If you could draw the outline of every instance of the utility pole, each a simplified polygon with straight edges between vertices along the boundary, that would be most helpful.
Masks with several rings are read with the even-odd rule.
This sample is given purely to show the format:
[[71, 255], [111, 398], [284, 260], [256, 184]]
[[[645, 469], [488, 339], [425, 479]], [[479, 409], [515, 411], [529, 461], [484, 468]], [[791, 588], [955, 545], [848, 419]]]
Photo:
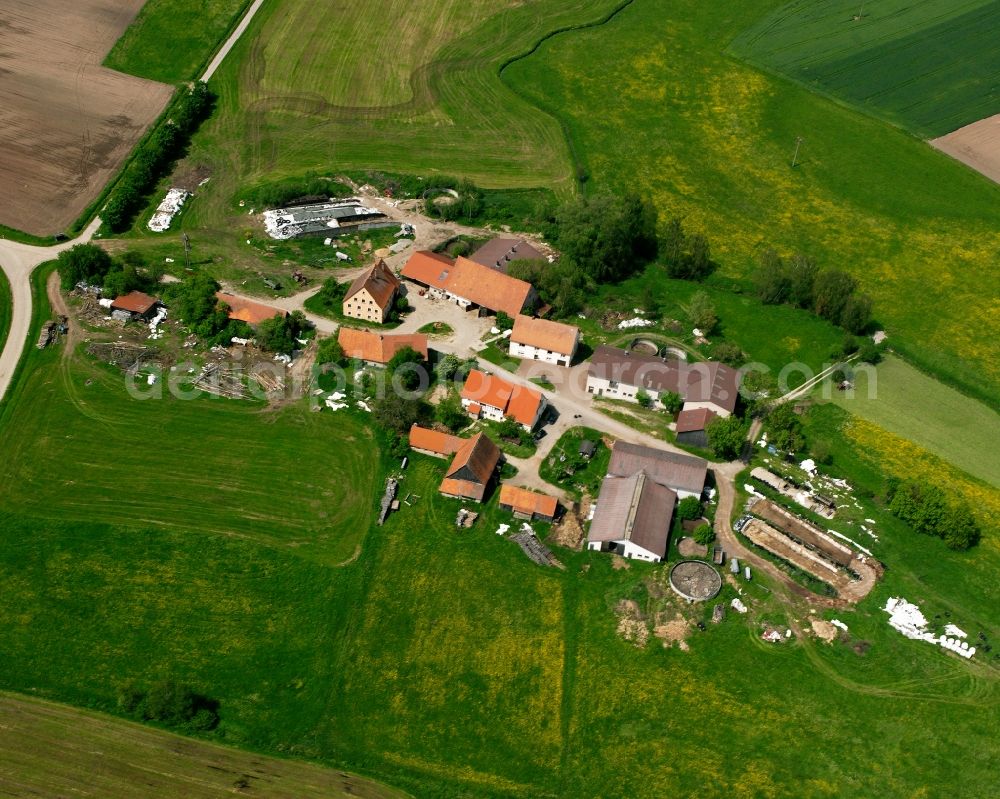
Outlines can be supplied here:
[[184, 246], [185, 256], [186, 269], [190, 271], [190, 252], [191, 246], [189, 237], [187, 233], [183, 233], [182, 238]]
[[796, 140], [796, 144], [791, 165], [793, 169], [796, 167], [797, 161], [799, 155], [801, 143], [803, 142], [803, 137], [797, 135]]

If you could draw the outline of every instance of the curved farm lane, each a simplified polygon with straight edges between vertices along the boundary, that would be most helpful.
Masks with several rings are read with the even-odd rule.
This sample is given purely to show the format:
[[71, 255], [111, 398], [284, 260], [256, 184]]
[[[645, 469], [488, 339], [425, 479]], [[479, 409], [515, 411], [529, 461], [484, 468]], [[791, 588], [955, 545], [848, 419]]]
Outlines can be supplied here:
[[30, 330], [32, 303], [30, 275], [37, 266], [56, 257], [60, 252], [91, 239], [102, 222], [96, 217], [78, 238], [50, 247], [34, 246], [6, 240], [0, 240], [0, 265], [10, 284], [12, 303], [11, 323], [7, 339], [0, 355], [0, 400], [4, 397], [26, 346]]
[[[716, 465], [713, 469], [719, 494], [719, 502], [715, 519], [715, 534], [729, 557], [737, 557], [745, 563], [753, 565], [755, 569], [765, 572], [786, 590], [797, 596], [807, 600], [813, 605], [829, 607], [844, 607], [849, 604], [844, 600], [820, 596], [795, 582], [773, 563], [747, 548], [737, 537], [732, 528], [731, 521], [736, 496], [735, 479], [739, 471], [746, 467], [740, 462]], [[796, 629], [796, 634], [801, 635], [800, 631]]]

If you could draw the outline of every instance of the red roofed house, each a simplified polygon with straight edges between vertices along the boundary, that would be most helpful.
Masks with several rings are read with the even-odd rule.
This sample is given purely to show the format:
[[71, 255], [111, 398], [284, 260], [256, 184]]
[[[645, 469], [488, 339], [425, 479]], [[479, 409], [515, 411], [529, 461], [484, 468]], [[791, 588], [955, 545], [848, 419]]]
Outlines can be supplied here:
[[565, 366], [570, 366], [580, 341], [579, 329], [575, 326], [518, 314], [515, 318], [511, 334], [509, 351], [511, 356]]
[[259, 303], [222, 292], [217, 292], [216, 297], [219, 301], [229, 307], [229, 318], [246, 322], [250, 326], [255, 326], [266, 320], [276, 317], [287, 317], [287, 311]]
[[681, 410], [677, 417], [676, 424], [676, 435], [677, 443], [692, 446], [705, 447], [709, 445], [706, 428], [711, 421], [718, 418], [717, 414], [708, 408], [700, 407]]
[[384, 323], [389, 316], [401, 285], [400, 281], [381, 258], [377, 263], [356, 278], [348, 289], [344, 297], [342, 309], [345, 316], [377, 323]]
[[358, 359], [372, 364], [385, 365], [402, 349], [409, 347], [418, 352], [426, 362], [428, 355], [428, 346], [426, 334], [382, 334], [351, 328], [341, 327], [338, 332], [338, 340], [346, 357]]
[[130, 319], [148, 319], [153, 315], [160, 304], [157, 299], [139, 291], [133, 291], [125, 295], [115, 298], [110, 306], [113, 313], [117, 311], [128, 315]]
[[411, 256], [401, 271], [401, 275], [423, 287], [432, 295], [452, 300], [465, 309], [476, 307], [495, 313], [502, 311], [513, 317], [534, 304], [538, 298], [531, 284], [462, 257], [453, 261], [446, 256], [426, 251], [418, 251]]
[[511, 383], [495, 375], [488, 375], [479, 370], [471, 370], [461, 393], [461, 403], [475, 419], [483, 417], [498, 422], [510, 417], [519, 423], [530, 432], [538, 423], [547, 405], [545, 397], [535, 389]]
[[555, 517], [558, 509], [558, 502], [556, 498], [542, 493], [538, 493], [525, 488], [505, 484], [501, 486], [499, 497], [499, 504], [501, 508], [512, 512], [515, 517], [530, 520], [538, 518], [551, 522]]

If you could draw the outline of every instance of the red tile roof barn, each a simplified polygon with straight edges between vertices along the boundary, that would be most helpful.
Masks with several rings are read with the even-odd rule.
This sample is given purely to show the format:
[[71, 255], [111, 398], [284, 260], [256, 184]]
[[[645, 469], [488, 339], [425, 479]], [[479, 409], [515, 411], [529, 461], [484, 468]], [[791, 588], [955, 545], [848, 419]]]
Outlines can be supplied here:
[[401, 271], [401, 275], [406, 278], [425, 285], [442, 290], [446, 290], [447, 281], [455, 262], [447, 256], [426, 250], [422, 250], [413, 253]]
[[479, 433], [469, 439], [463, 440], [440, 486], [441, 493], [480, 501], [484, 498], [486, 489], [501, 458], [500, 450], [485, 434]]
[[459, 257], [448, 279], [447, 291], [494, 312], [503, 311], [513, 318], [526, 307], [533, 292], [531, 284], [481, 265], [463, 257]]
[[576, 347], [579, 333], [578, 328], [572, 325], [541, 319], [537, 319], [519, 314], [515, 319], [510, 339], [513, 342], [566, 355], [572, 355]]
[[464, 299], [492, 311], [503, 311], [514, 317], [523, 310], [533, 293], [532, 286], [527, 282], [513, 278], [463, 257], [453, 261], [446, 256], [428, 251], [418, 251], [411, 256], [401, 271], [403, 277]]
[[338, 340], [346, 356], [378, 364], [386, 364], [402, 349], [409, 347], [418, 352], [425, 361], [428, 357], [428, 349], [427, 336], [423, 334], [381, 334], [355, 328], [341, 327], [338, 332]]
[[287, 311], [252, 301], [223, 292], [216, 292], [216, 298], [229, 307], [229, 318], [243, 321], [250, 325], [255, 326], [268, 319], [287, 316]]
[[345, 302], [365, 288], [380, 308], [384, 308], [391, 300], [394, 293], [401, 285], [400, 281], [382, 259], [356, 278], [348, 289], [344, 298]]
[[546, 494], [535, 492], [525, 488], [505, 484], [501, 486], [499, 497], [499, 504], [504, 507], [510, 507], [512, 511], [530, 516], [539, 516], [549, 519], [554, 518], [558, 507], [558, 502], [556, 498]]
[[409, 434], [409, 443], [412, 448], [440, 455], [452, 455], [458, 451], [464, 443], [463, 439], [453, 435], [430, 429], [414, 424], [411, 428]]
[[114, 299], [111, 306], [111, 310], [119, 310], [141, 315], [145, 315], [158, 303], [157, 299], [138, 291], [132, 291], [132, 292]]

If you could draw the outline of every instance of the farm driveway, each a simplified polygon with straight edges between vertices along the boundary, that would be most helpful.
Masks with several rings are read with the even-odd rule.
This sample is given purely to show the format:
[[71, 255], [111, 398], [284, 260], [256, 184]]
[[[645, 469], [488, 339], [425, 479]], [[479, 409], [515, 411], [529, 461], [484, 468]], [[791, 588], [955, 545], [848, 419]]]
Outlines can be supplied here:
[[7, 340], [0, 355], [0, 400], [4, 396], [26, 345], [30, 330], [32, 300], [30, 276], [35, 267], [56, 257], [60, 252], [73, 246], [90, 240], [100, 225], [100, 219], [96, 217], [77, 239], [51, 247], [37, 247], [7, 240], [0, 238], [0, 266], [10, 282], [13, 303], [11, 325]]

